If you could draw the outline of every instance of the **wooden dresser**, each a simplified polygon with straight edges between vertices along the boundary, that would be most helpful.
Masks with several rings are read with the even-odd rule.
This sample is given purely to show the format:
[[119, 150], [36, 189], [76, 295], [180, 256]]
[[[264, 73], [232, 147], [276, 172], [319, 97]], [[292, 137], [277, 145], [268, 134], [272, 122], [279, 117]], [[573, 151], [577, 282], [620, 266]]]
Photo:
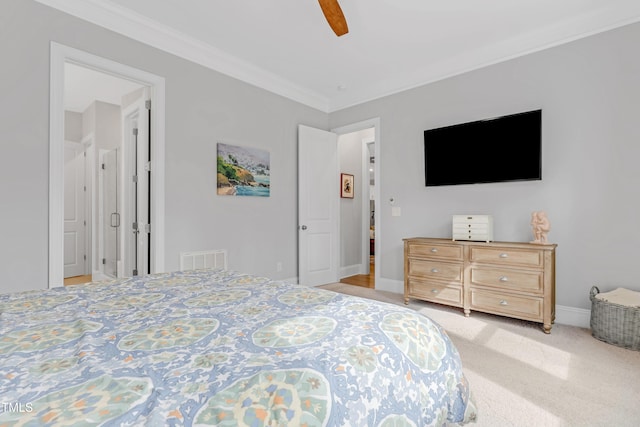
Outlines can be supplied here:
[[404, 239], [404, 291], [405, 305], [412, 298], [463, 308], [466, 317], [472, 310], [490, 313], [542, 323], [545, 333], [550, 333], [555, 314], [555, 244], [533, 244], [529, 243], [453, 241], [448, 239], [419, 237]]

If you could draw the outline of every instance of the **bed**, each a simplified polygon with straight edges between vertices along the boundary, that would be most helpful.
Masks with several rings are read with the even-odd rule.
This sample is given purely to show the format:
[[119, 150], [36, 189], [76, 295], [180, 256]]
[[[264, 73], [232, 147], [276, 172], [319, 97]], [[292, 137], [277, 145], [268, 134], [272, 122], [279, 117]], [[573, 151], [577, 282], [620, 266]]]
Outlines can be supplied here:
[[414, 426], [462, 424], [475, 420], [476, 409], [455, 347], [441, 327], [426, 317], [407, 308], [231, 271], [215, 269], [155, 274], [149, 276], [47, 290], [0, 295], [0, 426], [45, 425], [69, 425], [81, 420], [90, 425], [188, 426], [192, 425], [245, 426]]

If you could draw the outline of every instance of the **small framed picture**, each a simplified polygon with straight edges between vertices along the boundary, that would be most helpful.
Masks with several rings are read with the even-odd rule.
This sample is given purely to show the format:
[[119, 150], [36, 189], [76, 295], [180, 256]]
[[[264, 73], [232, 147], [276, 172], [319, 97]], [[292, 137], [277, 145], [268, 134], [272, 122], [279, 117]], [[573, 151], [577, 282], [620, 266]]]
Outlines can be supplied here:
[[350, 174], [341, 173], [341, 198], [354, 198], [354, 176]]

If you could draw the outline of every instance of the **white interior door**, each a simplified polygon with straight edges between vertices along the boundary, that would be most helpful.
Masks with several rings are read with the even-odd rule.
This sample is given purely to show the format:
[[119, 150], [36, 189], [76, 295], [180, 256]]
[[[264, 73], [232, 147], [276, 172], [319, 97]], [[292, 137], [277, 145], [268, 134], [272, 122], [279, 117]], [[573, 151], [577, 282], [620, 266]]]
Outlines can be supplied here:
[[123, 110], [124, 171], [123, 181], [125, 185], [122, 206], [124, 206], [122, 232], [123, 230], [122, 249], [124, 256], [124, 276], [136, 276], [149, 274], [152, 270], [151, 261], [152, 257], [151, 250], [152, 245], [150, 201], [151, 187], [151, 168], [150, 113], [147, 102], [149, 98], [148, 89], [144, 88], [136, 101]]
[[298, 190], [299, 282], [304, 285], [315, 286], [338, 281], [339, 261], [339, 190], [340, 186], [338, 168], [337, 134], [299, 124], [298, 131]]
[[85, 229], [86, 225], [85, 216], [85, 160], [84, 156], [85, 150], [83, 144], [65, 141], [64, 154], [64, 268], [64, 278], [86, 274]]

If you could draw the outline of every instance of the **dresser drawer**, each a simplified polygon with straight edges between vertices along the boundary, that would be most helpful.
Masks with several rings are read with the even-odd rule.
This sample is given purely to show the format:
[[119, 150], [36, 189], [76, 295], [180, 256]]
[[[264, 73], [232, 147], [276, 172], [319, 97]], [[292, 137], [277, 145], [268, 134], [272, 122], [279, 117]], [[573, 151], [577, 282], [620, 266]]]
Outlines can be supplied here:
[[470, 261], [474, 263], [488, 263], [506, 265], [515, 265], [531, 267], [543, 267], [543, 251], [533, 249], [529, 250], [523, 249], [499, 248], [472, 246], [470, 249]]
[[510, 295], [505, 293], [497, 293], [475, 289], [471, 289], [471, 310], [475, 309], [492, 313], [511, 316], [531, 320], [543, 320], [543, 298]]
[[542, 271], [530, 271], [532, 272], [496, 268], [478, 267], [471, 269], [471, 286], [485, 286], [499, 288], [502, 290], [509, 290], [538, 293], [542, 295], [544, 283]]
[[447, 259], [461, 261], [463, 258], [463, 247], [458, 245], [453, 245], [439, 244], [433, 245], [427, 244], [409, 243], [408, 248], [408, 256], [411, 257], [436, 258], [441, 259]]
[[447, 263], [434, 260], [416, 259], [408, 259], [408, 273], [410, 277], [415, 277], [417, 276], [433, 280], [437, 280], [461, 284], [463, 277], [463, 263]]
[[408, 292], [410, 296], [424, 300], [451, 305], [462, 306], [463, 297], [462, 286], [448, 285], [412, 278], [408, 279]]

